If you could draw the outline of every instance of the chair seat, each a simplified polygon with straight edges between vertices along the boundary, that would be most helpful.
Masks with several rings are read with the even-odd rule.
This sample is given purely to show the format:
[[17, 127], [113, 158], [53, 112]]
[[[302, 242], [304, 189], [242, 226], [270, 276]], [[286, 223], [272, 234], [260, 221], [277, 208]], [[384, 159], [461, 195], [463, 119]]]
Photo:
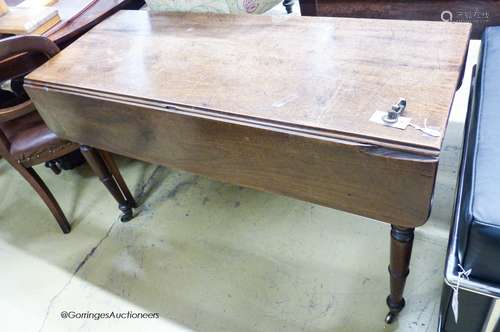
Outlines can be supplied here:
[[467, 231], [462, 233], [461, 246], [465, 267], [472, 269], [471, 277], [488, 282], [500, 285], [500, 264], [498, 264], [498, 257], [500, 253], [500, 153], [500, 55], [500, 27], [486, 29], [483, 40], [484, 44], [482, 67], [480, 71], [477, 98], [477, 119], [475, 139], [471, 142], [474, 153], [471, 163], [471, 182], [468, 190], [471, 194], [471, 198]]
[[482, 79], [484, 83], [482, 84], [479, 117], [478, 134], [474, 181], [473, 188], [475, 197], [472, 206], [472, 213], [475, 219], [479, 221], [500, 227], [500, 206], [498, 202], [500, 195], [500, 109], [500, 28], [488, 29], [485, 35], [485, 54], [484, 67]]
[[[44, 61], [50, 58], [59, 52], [57, 45], [45, 37], [27, 35], [4, 38], [0, 42], [0, 82], [10, 80], [10, 88], [8, 92], [0, 88], [0, 157], [4, 158], [29, 184], [44, 202], [57, 221], [63, 233], [70, 233], [71, 226], [54, 196], [32, 166], [48, 161], [48, 166], [56, 173], [65, 168], [61, 157], [75, 151], [80, 148], [79, 144], [60, 139], [46, 126], [25, 93], [23, 86], [23, 78], [25, 73], [36, 68], [39, 64], [30, 63], [26, 65], [25, 56], [35, 54], [43, 56]], [[91, 167], [113, 196], [118, 203], [120, 210], [124, 213], [120, 220], [127, 221], [133, 217], [132, 208], [137, 205], [112, 157], [109, 153], [85, 146], [81, 149]], [[10, 59], [20, 59], [15, 66], [11, 63]]]
[[18, 118], [0, 124], [0, 128], [10, 142], [10, 153], [13, 158], [24, 164], [33, 164], [36, 159], [53, 155], [53, 159], [78, 148], [77, 144], [58, 138], [45, 124], [39, 114], [35, 111]]
[[[463, 162], [459, 182], [459, 192], [455, 209], [456, 217], [448, 253], [446, 272], [446, 282], [442, 295], [438, 332], [500, 331], [499, 323], [492, 329], [486, 328], [498, 318], [495, 314], [495, 299], [490, 296], [500, 292], [500, 266], [499, 262], [500, 250], [500, 121], [500, 51], [500, 27], [491, 27], [486, 29], [483, 38], [483, 48], [478, 67], [476, 84], [466, 127]], [[458, 314], [458, 320], [456, 323], [453, 312], [454, 285], [458, 287], [457, 278], [461, 268], [471, 271], [467, 278], [473, 283], [465, 286], [460, 283]]]

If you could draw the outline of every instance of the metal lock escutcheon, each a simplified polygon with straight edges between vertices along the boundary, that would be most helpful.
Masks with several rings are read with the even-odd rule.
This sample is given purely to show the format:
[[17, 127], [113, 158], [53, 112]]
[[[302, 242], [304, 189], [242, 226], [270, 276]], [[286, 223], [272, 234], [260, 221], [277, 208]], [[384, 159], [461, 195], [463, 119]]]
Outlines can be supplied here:
[[407, 103], [406, 99], [402, 98], [400, 98], [399, 102], [396, 104], [392, 105], [391, 109], [382, 119], [384, 122], [392, 124], [397, 122], [399, 118], [399, 117], [404, 111], [406, 109]]

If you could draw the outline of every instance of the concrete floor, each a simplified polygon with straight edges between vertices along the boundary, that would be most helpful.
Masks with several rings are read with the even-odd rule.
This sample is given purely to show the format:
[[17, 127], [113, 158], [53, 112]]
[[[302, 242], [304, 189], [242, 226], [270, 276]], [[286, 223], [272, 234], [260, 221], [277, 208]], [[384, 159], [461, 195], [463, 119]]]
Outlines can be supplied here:
[[[125, 178], [141, 205], [134, 220], [127, 224], [121, 224], [115, 202], [86, 166], [55, 176], [42, 166], [36, 168], [58, 199], [74, 229], [69, 235], [63, 235], [48, 210], [21, 177], [4, 162], [0, 161], [0, 331], [202, 331], [206, 332], [241, 331], [435, 331], [436, 327], [444, 260], [461, 146], [464, 115], [469, 83], [467, 79], [456, 99], [439, 172], [432, 217], [427, 224], [417, 230], [410, 274], [406, 290], [407, 306], [396, 323], [387, 327], [383, 320], [387, 311], [385, 301], [388, 291], [389, 226], [350, 214], [293, 199], [221, 183], [194, 175], [123, 158], [119, 162]], [[159, 319], [62, 319], [61, 311], [81, 313], [138, 312], [159, 313]], [[476, 55], [477, 44], [470, 56]]]

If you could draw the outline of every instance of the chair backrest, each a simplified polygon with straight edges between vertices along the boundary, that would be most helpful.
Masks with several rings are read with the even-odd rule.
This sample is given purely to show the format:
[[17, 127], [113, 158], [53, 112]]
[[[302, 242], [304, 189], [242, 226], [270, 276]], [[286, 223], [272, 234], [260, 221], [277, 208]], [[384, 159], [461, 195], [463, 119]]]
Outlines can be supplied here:
[[12, 56], [28, 52], [31, 53], [39, 52], [45, 55], [49, 58], [53, 56], [59, 52], [58, 46], [49, 39], [45, 37], [41, 36], [14, 36], [0, 40], [0, 62]]
[[2, 82], [16, 77], [25, 75], [40, 65], [59, 52], [57, 45], [47, 38], [40, 36], [15, 36], [7, 38], [0, 39], [0, 70], [0, 82]]
[[[58, 46], [46, 37], [38, 36], [15, 36], [0, 40], [0, 84], [11, 79], [11, 88], [13, 92], [4, 91], [0, 91], [0, 123], [11, 120], [15, 118], [26, 114], [34, 110], [22, 86], [24, 76], [39, 66], [59, 52]], [[7, 152], [10, 145], [0, 126], [0, 153], [3, 154]]]

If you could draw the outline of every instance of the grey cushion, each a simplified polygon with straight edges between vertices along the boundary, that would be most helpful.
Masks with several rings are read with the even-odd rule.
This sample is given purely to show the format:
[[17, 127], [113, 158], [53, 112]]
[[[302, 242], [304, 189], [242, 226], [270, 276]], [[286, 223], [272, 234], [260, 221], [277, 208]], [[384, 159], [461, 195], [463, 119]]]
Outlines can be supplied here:
[[470, 130], [467, 144], [468, 150], [465, 162], [464, 196], [460, 215], [458, 239], [460, 256], [464, 268], [472, 270], [471, 277], [477, 280], [500, 285], [500, 137], [500, 27], [486, 28], [483, 38], [483, 51], [479, 69], [474, 102], [470, 118]]
[[484, 40], [484, 46], [481, 82], [478, 104], [478, 128], [476, 158], [473, 182], [473, 188], [474, 194], [472, 206], [472, 215], [475, 220], [485, 223], [500, 225], [500, 27], [486, 29]]

